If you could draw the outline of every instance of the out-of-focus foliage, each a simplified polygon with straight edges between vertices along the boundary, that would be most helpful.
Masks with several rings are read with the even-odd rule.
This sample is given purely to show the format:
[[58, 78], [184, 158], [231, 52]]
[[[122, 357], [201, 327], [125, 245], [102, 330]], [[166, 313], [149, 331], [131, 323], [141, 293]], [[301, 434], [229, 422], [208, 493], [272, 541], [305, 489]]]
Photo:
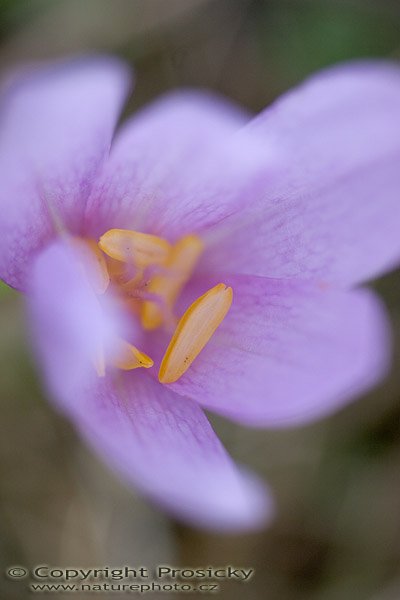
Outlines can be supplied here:
[[399, 43], [399, 4], [384, 2], [351, 2], [322, 0], [301, 2], [284, 0], [277, 3], [259, 2], [259, 37], [262, 53], [269, 58], [268, 64], [273, 65], [275, 76], [285, 84], [290, 84], [313, 71], [337, 62], [364, 57], [388, 56], [395, 51]]
[[0, 299], [1, 299], [6, 296], [10, 293], [10, 289], [5, 283], [1, 282], [0, 283]]
[[[394, 367], [385, 384], [329, 420], [305, 428], [288, 431], [248, 431], [215, 418], [213, 423], [234, 457], [265, 475], [276, 493], [280, 515], [270, 531], [232, 537], [207, 535], [170, 523], [123, 487], [78, 441], [70, 426], [50, 407], [44, 397], [30, 356], [20, 294], [4, 286], [0, 286], [0, 395], [2, 422], [0, 441], [0, 548], [2, 565], [43, 563], [64, 565], [141, 564], [221, 565], [230, 564], [254, 567], [258, 574], [251, 585], [223, 584], [219, 599], [315, 600], [397, 600], [400, 596], [400, 373], [400, 273], [383, 278], [376, 286], [391, 312], [395, 341]], [[17, 63], [85, 51], [105, 51], [119, 54], [136, 67], [137, 81], [135, 95], [127, 109], [127, 113], [165, 90], [178, 86], [211, 87], [253, 110], [261, 109], [288, 87], [319, 68], [337, 61], [372, 56], [400, 58], [400, 3], [392, 0], [0, 0], [0, 68], [7, 69]], [[1, 598], [26, 598], [23, 584], [2, 581]]]

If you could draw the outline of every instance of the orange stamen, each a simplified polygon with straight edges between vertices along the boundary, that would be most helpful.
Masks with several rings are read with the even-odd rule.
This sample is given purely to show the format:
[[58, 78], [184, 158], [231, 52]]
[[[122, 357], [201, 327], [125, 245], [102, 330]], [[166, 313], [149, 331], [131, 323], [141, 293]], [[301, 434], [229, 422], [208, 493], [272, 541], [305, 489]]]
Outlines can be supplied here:
[[233, 297], [232, 288], [220, 283], [208, 291], [194, 302], [186, 311], [180, 320], [163, 358], [159, 372], [159, 382], [164, 383], [171, 383], [177, 381], [186, 371], [208, 342], [225, 317], [231, 305]]

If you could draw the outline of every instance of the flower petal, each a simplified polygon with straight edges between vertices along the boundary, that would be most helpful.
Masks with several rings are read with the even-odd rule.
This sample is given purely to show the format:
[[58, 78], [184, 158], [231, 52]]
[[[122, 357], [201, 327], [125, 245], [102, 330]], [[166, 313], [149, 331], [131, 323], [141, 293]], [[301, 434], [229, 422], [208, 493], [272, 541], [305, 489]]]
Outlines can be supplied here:
[[[256, 426], [282, 426], [304, 423], [333, 412], [373, 385], [385, 374], [389, 360], [389, 345], [385, 314], [376, 296], [366, 290], [348, 291], [337, 291], [294, 280], [279, 280], [248, 276], [235, 276], [224, 279], [225, 283], [233, 288], [234, 301], [231, 310], [209, 343], [180, 380], [167, 386], [171, 390], [194, 399], [207, 408], [241, 422]], [[195, 298], [201, 291], [192, 288], [191, 293]], [[199, 287], [207, 289], [211, 282], [207, 282]]]
[[21, 288], [25, 287], [27, 271], [34, 255], [54, 234], [54, 230], [61, 227], [77, 232], [82, 229], [85, 203], [97, 172], [108, 152], [119, 111], [127, 90], [128, 75], [124, 66], [115, 60], [107, 58], [87, 58], [39, 66], [13, 75], [4, 86], [0, 98], [0, 203], [2, 214], [0, 253], [0, 275], [11, 285]]
[[140, 489], [142, 493], [177, 517], [200, 527], [223, 530], [239, 530], [259, 527], [272, 517], [273, 512], [272, 501], [265, 487], [254, 476], [238, 470], [219, 441], [200, 407], [189, 399], [175, 395], [142, 373], [121, 373], [118, 377], [98, 379], [64, 402], [63, 409], [75, 423], [81, 434], [109, 465], [127, 481]]
[[250, 118], [228, 103], [205, 94], [184, 91], [167, 95], [132, 118], [123, 128], [112, 148], [110, 159], [88, 202], [87, 221], [96, 236], [111, 228], [126, 228], [167, 237], [170, 242], [187, 233], [199, 232], [220, 222], [242, 205], [243, 196], [252, 194], [258, 174], [262, 173], [264, 182], [267, 161], [271, 153], [258, 137], [239, 131]]
[[84, 255], [66, 240], [56, 240], [39, 254], [33, 265], [29, 282], [27, 301], [31, 325], [32, 343], [44, 368], [49, 390], [58, 397], [68, 398], [93, 379], [97, 362], [113, 353], [117, 339], [125, 325], [123, 315], [118, 312], [111, 299], [99, 298], [93, 290], [83, 264]]
[[359, 283], [376, 276], [398, 264], [400, 257], [400, 168], [400, 69], [394, 65], [376, 62], [352, 64], [327, 70], [286, 95], [258, 116], [249, 126], [250, 130], [260, 134], [268, 146], [273, 145], [282, 162], [281, 175], [271, 185], [268, 177], [257, 196], [263, 198], [261, 203], [254, 201], [238, 218], [226, 223], [226, 240], [215, 239], [203, 261], [215, 269], [274, 277], [308, 277], [344, 285]]

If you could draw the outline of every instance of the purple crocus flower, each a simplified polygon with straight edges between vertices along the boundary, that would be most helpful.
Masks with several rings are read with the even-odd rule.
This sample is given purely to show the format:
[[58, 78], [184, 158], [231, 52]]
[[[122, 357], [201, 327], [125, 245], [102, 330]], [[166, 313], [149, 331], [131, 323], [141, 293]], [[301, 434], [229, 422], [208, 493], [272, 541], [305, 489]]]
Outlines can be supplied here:
[[10, 76], [4, 85], [0, 102], [0, 193], [1, 203], [0, 274], [9, 285], [26, 292], [33, 339], [52, 397], [97, 452], [129, 482], [178, 517], [201, 526], [223, 529], [256, 527], [272, 515], [272, 501], [263, 484], [231, 461], [204, 415], [203, 407], [246, 425], [276, 427], [298, 425], [331, 413], [377, 382], [388, 366], [388, 340], [385, 314], [376, 296], [359, 285], [393, 267], [400, 259], [400, 70], [387, 63], [357, 63], [326, 70], [284, 97], [254, 119], [224, 100], [203, 93], [182, 91], [166, 95], [127, 121], [115, 135], [116, 121], [129, 86], [129, 75], [124, 65], [110, 58], [91, 58], [36, 67]]

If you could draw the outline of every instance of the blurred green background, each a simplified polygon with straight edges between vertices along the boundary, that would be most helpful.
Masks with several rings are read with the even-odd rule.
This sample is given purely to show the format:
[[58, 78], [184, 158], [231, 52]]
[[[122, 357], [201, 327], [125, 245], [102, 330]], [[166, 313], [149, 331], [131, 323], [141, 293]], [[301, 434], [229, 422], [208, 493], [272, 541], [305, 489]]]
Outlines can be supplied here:
[[[213, 425], [236, 460], [249, 465], [269, 481], [277, 497], [279, 516], [270, 530], [242, 536], [220, 536], [199, 532], [170, 521], [126, 488], [80, 443], [70, 425], [52, 411], [41, 391], [24, 332], [23, 298], [4, 286], [0, 288], [0, 385], [1, 407], [0, 464], [0, 544], [1, 566], [43, 564], [86, 567], [106, 565], [233, 565], [256, 568], [256, 576], [250, 584], [224, 583], [218, 597], [225, 600], [265, 598], [269, 600], [400, 600], [400, 273], [391, 274], [375, 284], [390, 310], [395, 336], [395, 353], [393, 371], [381, 387], [326, 421], [311, 426], [289, 431], [251, 431], [214, 418]], [[0, 0], [0, 70], [5, 70], [20, 62], [90, 51], [105, 51], [119, 54], [136, 67], [137, 89], [127, 109], [128, 113], [166, 89], [181, 86], [198, 86], [216, 89], [256, 112], [317, 68], [346, 59], [380, 56], [400, 59], [400, 1], [392, 0]], [[0, 597], [10, 599], [32, 597], [23, 584], [0, 579]]]

